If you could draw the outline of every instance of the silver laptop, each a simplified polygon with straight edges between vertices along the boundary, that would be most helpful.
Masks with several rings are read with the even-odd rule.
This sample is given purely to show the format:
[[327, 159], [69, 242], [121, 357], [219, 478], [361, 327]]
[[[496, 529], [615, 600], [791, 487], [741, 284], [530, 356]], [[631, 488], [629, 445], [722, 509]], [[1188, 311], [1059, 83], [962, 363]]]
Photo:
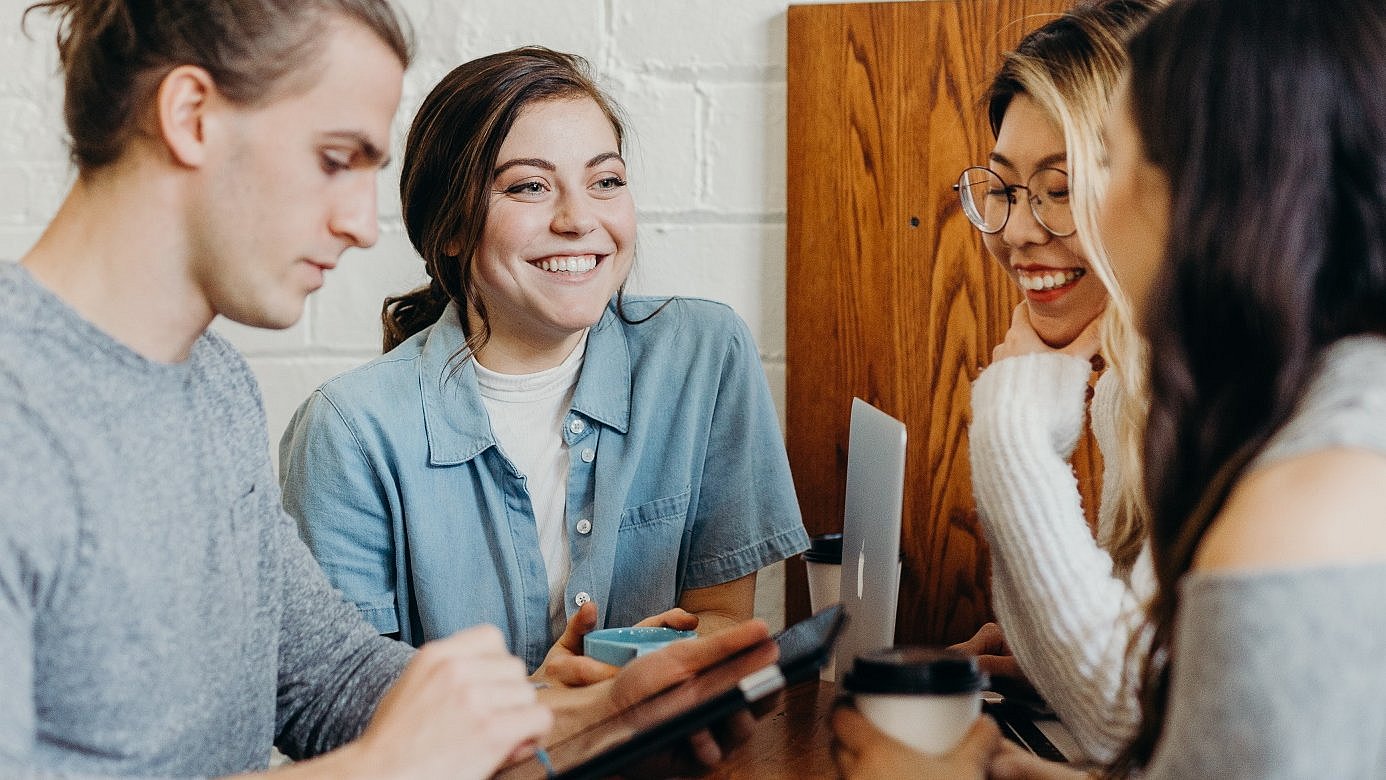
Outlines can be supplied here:
[[905, 424], [858, 398], [852, 398], [844, 517], [840, 596], [848, 619], [838, 643], [833, 671], [835, 681], [847, 672], [857, 653], [893, 646], [900, 575], [899, 552], [907, 435]]

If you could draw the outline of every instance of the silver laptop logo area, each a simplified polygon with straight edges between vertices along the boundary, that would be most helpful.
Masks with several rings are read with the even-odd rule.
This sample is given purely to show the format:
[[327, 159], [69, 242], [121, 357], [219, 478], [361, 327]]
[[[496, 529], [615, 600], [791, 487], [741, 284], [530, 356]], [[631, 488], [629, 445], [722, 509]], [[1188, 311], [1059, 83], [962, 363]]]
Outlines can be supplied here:
[[835, 681], [851, 668], [852, 660], [861, 652], [893, 646], [900, 576], [899, 553], [907, 431], [903, 423], [862, 400], [853, 397], [851, 409], [844, 518], [840, 596], [848, 619], [838, 643], [834, 666]]

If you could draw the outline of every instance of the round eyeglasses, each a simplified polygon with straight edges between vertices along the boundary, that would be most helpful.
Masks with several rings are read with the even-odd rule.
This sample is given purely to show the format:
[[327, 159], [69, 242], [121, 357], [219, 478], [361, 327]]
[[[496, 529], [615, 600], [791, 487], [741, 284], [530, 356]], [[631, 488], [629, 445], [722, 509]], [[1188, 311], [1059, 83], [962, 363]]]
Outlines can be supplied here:
[[964, 169], [953, 189], [958, 193], [964, 214], [977, 229], [986, 234], [996, 234], [1003, 230], [1008, 221], [1018, 190], [1025, 190], [1030, 209], [1037, 222], [1051, 234], [1057, 237], [1065, 237], [1073, 234], [1076, 228], [1070, 205], [1068, 173], [1055, 168], [1042, 168], [1033, 173], [1024, 185], [1007, 183], [995, 172], [985, 167], [975, 166]]

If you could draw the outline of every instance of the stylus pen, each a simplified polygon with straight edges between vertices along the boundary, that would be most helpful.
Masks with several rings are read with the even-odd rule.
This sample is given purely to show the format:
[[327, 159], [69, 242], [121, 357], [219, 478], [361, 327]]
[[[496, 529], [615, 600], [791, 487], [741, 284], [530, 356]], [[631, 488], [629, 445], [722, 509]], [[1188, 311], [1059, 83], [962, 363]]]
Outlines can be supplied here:
[[556, 777], [556, 772], [552, 763], [545, 749], [539, 748], [536, 752], [536, 758], [544, 768], [548, 778], [552, 778]]

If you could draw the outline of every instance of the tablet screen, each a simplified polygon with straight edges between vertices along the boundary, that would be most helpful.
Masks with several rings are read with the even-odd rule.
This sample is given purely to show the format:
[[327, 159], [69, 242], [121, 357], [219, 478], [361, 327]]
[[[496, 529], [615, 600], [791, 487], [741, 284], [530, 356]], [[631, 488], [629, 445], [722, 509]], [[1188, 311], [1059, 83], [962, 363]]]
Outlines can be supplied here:
[[[622, 767], [728, 715], [791, 682], [809, 678], [825, 663], [843, 620], [841, 608], [834, 605], [782, 632], [776, 637], [731, 656], [687, 680], [638, 703], [547, 748], [554, 775], [563, 778], [603, 777], [619, 771]], [[496, 777], [506, 780], [544, 779], [550, 776], [540, 762], [532, 759], [502, 770]], [[762, 649], [773, 641], [779, 648], [779, 662], [767, 666]]]

